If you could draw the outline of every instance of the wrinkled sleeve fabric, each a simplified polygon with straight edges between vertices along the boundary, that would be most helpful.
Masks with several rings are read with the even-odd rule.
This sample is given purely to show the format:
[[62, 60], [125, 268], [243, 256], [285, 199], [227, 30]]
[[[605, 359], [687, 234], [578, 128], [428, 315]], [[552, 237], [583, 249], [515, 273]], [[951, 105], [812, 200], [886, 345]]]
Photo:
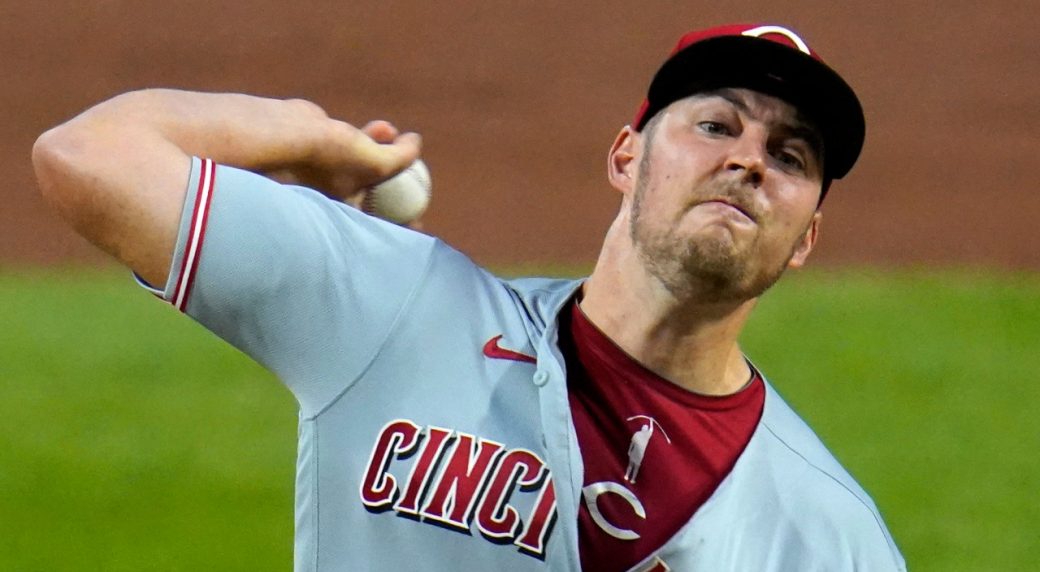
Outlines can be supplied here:
[[371, 217], [308, 188], [283, 185], [256, 174], [194, 157], [169, 277], [162, 290], [144, 286], [276, 374], [297, 397], [304, 417], [319, 413], [326, 404], [347, 390], [377, 355], [422, 279], [436, 241], [427, 236]]

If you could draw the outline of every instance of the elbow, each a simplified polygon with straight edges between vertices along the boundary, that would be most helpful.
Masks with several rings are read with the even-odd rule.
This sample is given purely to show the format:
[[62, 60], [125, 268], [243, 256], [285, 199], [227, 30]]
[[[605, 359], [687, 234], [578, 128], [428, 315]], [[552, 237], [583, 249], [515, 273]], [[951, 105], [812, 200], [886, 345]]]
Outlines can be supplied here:
[[45, 132], [37, 138], [32, 149], [32, 163], [39, 191], [52, 206], [56, 206], [96, 185], [100, 170], [104, 170], [106, 159], [123, 151], [120, 141], [124, 139], [130, 113], [139, 105], [138, 101], [143, 97], [142, 92], [131, 92], [102, 103], [72, 119]]
[[74, 131], [66, 124], [51, 129], [41, 135], [36, 141], [32, 149], [32, 163], [39, 191], [50, 205], [58, 206], [63, 193], [68, 191], [70, 175], [76, 168], [77, 163], [82, 162], [82, 144]]
[[89, 226], [97, 223], [98, 209], [101, 205], [99, 193], [101, 188], [99, 182], [103, 175], [99, 170], [100, 154], [105, 146], [96, 141], [73, 122], [55, 127], [41, 135], [36, 141], [32, 150], [32, 162], [37, 188], [45, 203], [61, 218], [80, 234], [85, 234]]

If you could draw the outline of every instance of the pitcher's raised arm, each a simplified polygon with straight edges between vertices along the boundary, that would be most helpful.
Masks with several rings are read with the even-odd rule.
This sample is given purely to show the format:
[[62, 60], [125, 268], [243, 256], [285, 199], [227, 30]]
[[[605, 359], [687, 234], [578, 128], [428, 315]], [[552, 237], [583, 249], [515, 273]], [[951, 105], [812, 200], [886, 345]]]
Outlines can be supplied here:
[[277, 172], [293, 174], [294, 179], [340, 200], [397, 173], [418, 157], [420, 141], [416, 133], [399, 134], [383, 122], [361, 129], [328, 117], [322, 108], [305, 100], [275, 100], [239, 94], [215, 94], [156, 89], [125, 93], [99, 104], [40, 136], [33, 149], [33, 162], [40, 190], [48, 201], [83, 236], [133, 269], [151, 284], [164, 284], [169, 270], [193, 155], [259, 173]]

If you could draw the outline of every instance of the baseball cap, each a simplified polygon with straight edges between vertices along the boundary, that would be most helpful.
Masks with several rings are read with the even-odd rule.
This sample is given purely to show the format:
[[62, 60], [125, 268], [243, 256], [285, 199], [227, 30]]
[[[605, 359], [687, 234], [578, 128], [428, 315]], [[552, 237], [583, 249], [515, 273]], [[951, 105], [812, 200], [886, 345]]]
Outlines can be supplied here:
[[673, 102], [699, 92], [726, 87], [743, 87], [778, 97], [790, 103], [816, 125], [822, 134], [825, 150], [824, 181], [841, 178], [849, 172], [861, 152], [865, 135], [865, 122], [862, 107], [852, 88], [796, 33], [782, 26], [767, 24], [732, 24], [686, 33], [653, 77], [646, 97], [633, 121], [634, 128], [640, 132], [651, 117]]

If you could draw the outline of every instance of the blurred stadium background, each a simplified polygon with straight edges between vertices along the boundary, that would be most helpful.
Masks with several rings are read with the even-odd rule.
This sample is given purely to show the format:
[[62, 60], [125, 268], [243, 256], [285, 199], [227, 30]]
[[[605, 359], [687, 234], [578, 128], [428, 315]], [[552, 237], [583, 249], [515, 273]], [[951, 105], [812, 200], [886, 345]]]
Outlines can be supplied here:
[[857, 88], [867, 112], [869, 138], [859, 165], [829, 196], [815, 269], [791, 276], [766, 297], [745, 338], [746, 349], [874, 496], [913, 570], [1030, 570], [1040, 562], [1040, 421], [1037, 415], [1040, 336], [1040, 193], [1035, 192], [1040, 120], [1040, 60], [1032, 33], [1040, 7], [1033, 1], [927, 3], [790, 1], [677, 5], [672, 2], [421, 2], [404, 0], [288, 3], [119, 0], [24, 3], [0, 0], [0, 40], [6, 80], [0, 84], [5, 129], [0, 134], [0, 162], [7, 179], [0, 189], [0, 475], [0, 570], [285, 570], [291, 567], [295, 411], [292, 398], [268, 373], [131, 285], [125, 273], [62, 226], [35, 194], [28, 155], [36, 135], [101, 99], [135, 88], [161, 86], [310, 98], [351, 123], [382, 116], [423, 134], [436, 189], [426, 229], [503, 272], [579, 273], [588, 268], [618, 201], [603, 181], [604, 155], [617, 129], [633, 115], [653, 70], [683, 31], [729, 21], [779, 21], [799, 31]]

